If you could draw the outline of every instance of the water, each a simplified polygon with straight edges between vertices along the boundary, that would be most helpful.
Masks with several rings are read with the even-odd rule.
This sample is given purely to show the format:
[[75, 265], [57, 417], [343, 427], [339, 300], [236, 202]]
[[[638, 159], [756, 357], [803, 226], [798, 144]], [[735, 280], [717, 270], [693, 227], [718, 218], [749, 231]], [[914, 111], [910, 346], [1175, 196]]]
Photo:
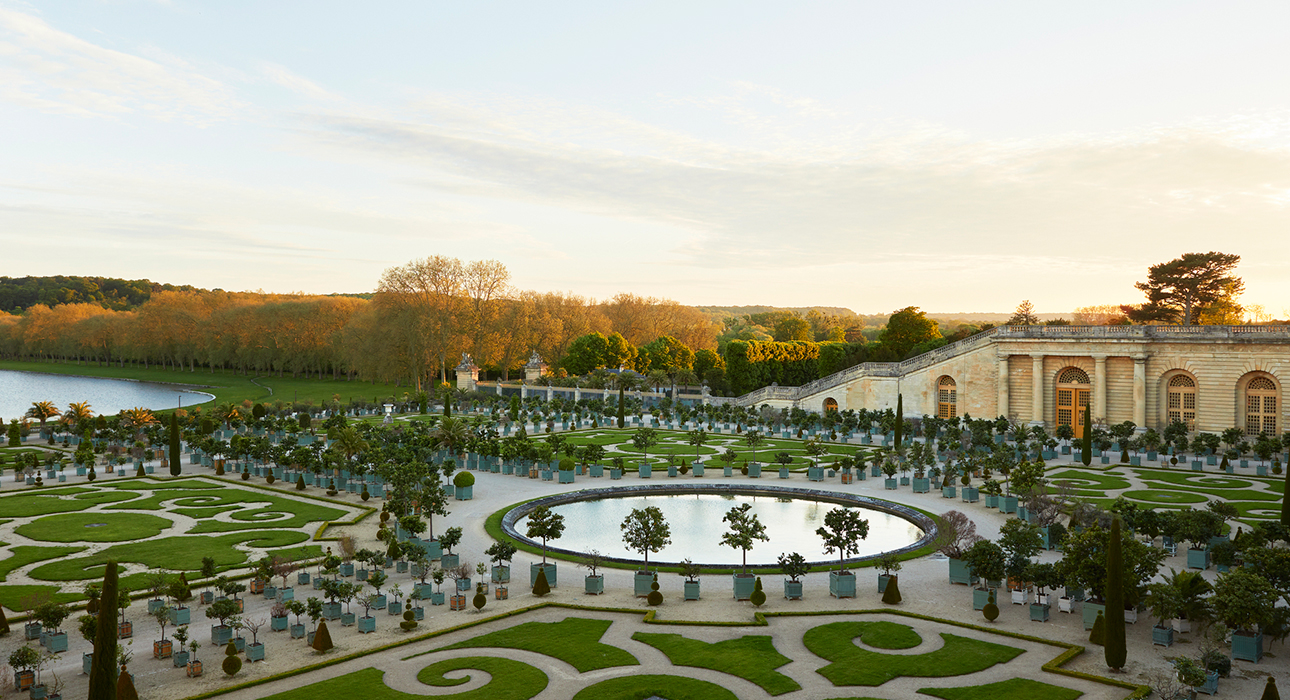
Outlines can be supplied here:
[[184, 407], [212, 400], [215, 396], [202, 392], [183, 389], [175, 385], [17, 371], [0, 371], [0, 417], [5, 421], [23, 416], [30, 408], [33, 402], [49, 400], [62, 412], [72, 402], [88, 402], [96, 415], [112, 415], [129, 408], [169, 409], [177, 407], [181, 400]]
[[[720, 544], [721, 537], [728, 529], [722, 518], [730, 509], [744, 503], [751, 503], [770, 540], [766, 542], [756, 542], [747, 559], [748, 564], [774, 564], [781, 553], [799, 552], [810, 562], [837, 562], [837, 554], [826, 554], [815, 530], [822, 526], [825, 514], [840, 505], [803, 500], [782, 500], [766, 496], [726, 496], [711, 494], [686, 494], [610, 498], [557, 505], [551, 508], [565, 517], [566, 529], [560, 539], [548, 544], [578, 553], [596, 549], [607, 556], [641, 560], [640, 554], [627, 549], [622, 540], [621, 523], [633, 509], [654, 506], [659, 507], [670, 526], [672, 543], [660, 552], [649, 554], [650, 562], [678, 562], [687, 558], [697, 563], [720, 565], [740, 565], [742, 552]], [[925, 533], [915, 525], [899, 516], [860, 507], [868, 514], [869, 536], [860, 543], [859, 557], [903, 547], [917, 542]], [[525, 517], [516, 524], [516, 531], [526, 532], [527, 521]]]

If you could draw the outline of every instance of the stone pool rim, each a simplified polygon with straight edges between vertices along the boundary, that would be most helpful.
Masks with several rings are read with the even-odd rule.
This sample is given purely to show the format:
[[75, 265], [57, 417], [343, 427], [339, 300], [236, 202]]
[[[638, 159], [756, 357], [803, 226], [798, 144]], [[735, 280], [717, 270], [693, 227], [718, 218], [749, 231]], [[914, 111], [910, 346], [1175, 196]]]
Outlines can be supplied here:
[[[857, 566], [873, 561], [886, 554], [905, 555], [927, 547], [935, 541], [938, 531], [934, 518], [916, 509], [897, 503], [868, 496], [805, 488], [752, 485], [679, 485], [634, 485], [576, 490], [530, 500], [507, 508], [500, 522], [501, 532], [528, 547], [542, 551], [542, 544], [520, 533], [516, 528], [516, 523], [538, 507], [561, 505], [583, 501], [644, 496], [698, 495], [729, 495], [762, 496], [812, 501], [852, 507], [862, 507], [899, 517], [920, 528], [924, 534], [920, 539], [906, 546], [860, 557], [846, 558], [844, 566]], [[547, 544], [548, 556], [575, 561], [583, 560], [585, 553]], [[643, 559], [604, 556], [602, 562], [622, 566], [635, 566], [643, 563]], [[740, 569], [739, 565], [696, 562], [702, 569], [717, 570]], [[811, 569], [838, 565], [838, 559], [809, 560]], [[650, 559], [651, 567], [678, 567], [681, 562]], [[765, 570], [780, 570], [777, 563], [749, 565], [748, 569]]]

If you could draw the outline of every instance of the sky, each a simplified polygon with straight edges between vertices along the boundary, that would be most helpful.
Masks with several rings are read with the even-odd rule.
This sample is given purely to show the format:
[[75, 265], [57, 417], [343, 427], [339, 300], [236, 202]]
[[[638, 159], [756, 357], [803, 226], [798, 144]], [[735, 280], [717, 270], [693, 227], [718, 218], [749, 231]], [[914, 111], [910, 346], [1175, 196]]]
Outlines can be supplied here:
[[1026, 298], [1041, 312], [1143, 300], [1133, 286], [1154, 263], [1209, 249], [1241, 255], [1247, 302], [1290, 316], [1290, 40], [1290, 2], [555, 2], [197, 2], [186, 0], [0, 0], [0, 275], [102, 275], [237, 290], [316, 293], [372, 291], [384, 269], [431, 255], [502, 261], [519, 289], [568, 291], [601, 299], [624, 291], [699, 305], [839, 306], [877, 314], [912, 305], [935, 311], [1009, 311]]

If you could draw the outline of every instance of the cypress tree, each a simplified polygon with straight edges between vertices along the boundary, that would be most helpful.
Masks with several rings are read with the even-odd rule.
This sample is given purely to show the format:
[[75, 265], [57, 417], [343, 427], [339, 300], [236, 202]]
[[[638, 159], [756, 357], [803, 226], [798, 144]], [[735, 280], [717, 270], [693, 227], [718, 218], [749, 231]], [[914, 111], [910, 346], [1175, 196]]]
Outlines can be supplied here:
[[903, 395], [898, 393], [898, 400], [896, 410], [894, 434], [895, 449], [899, 450], [902, 444], [903, 422]]
[[181, 472], [181, 453], [179, 429], [177, 416], [173, 411], [170, 416], [169, 431], [169, 449], [170, 471], [172, 476], [180, 476]]
[[1280, 700], [1280, 696], [1273, 676], [1269, 675], [1262, 695], [1260, 700]]
[[1285, 482], [1284, 486], [1280, 522], [1285, 527], [1290, 528], [1290, 499], [1290, 470], [1290, 464], [1287, 464], [1285, 474]]
[[624, 389], [624, 387], [620, 382], [617, 411], [617, 427], [622, 429], [625, 425]]
[[445, 384], [443, 388], [443, 399], [444, 403], [443, 410], [443, 415], [446, 417], [451, 417], [451, 388]]
[[1091, 465], [1092, 453], [1092, 433], [1091, 410], [1091, 403], [1085, 405], [1084, 418], [1084, 428], [1083, 435], [1081, 439], [1081, 462], [1086, 466]]
[[10, 627], [3, 609], [3, 606], [0, 606], [0, 637], [5, 636], [10, 632]]
[[882, 597], [882, 602], [886, 604], [898, 604], [902, 602], [902, 597], [898, 588], [898, 578], [893, 575], [888, 581]]
[[117, 640], [116, 617], [114, 603], [119, 597], [117, 565], [115, 561], [109, 560], [106, 564], [100, 599], [106, 603], [98, 617], [94, 641], [93, 655], [87, 696], [88, 700], [116, 700], [116, 691], [113, 676], [117, 654]]
[[1125, 624], [1124, 617], [1124, 584], [1121, 527], [1120, 518], [1116, 516], [1112, 519], [1107, 550], [1107, 570], [1104, 657], [1109, 668], [1118, 670], [1123, 668], [1127, 657]]

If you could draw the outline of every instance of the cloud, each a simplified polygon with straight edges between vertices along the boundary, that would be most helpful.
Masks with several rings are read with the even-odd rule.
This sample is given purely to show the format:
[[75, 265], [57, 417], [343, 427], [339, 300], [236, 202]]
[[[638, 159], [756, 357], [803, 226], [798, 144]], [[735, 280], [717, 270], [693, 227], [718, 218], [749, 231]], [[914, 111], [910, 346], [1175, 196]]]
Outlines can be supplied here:
[[0, 98], [46, 112], [98, 117], [116, 117], [139, 114], [165, 120], [182, 120], [199, 125], [228, 117], [242, 105], [232, 90], [221, 82], [205, 76], [181, 61], [149, 58], [106, 48], [54, 28], [36, 16], [0, 7]]
[[291, 71], [285, 67], [274, 63], [264, 62], [261, 67], [261, 73], [272, 82], [310, 99], [330, 101], [335, 101], [342, 98], [310, 80]]

